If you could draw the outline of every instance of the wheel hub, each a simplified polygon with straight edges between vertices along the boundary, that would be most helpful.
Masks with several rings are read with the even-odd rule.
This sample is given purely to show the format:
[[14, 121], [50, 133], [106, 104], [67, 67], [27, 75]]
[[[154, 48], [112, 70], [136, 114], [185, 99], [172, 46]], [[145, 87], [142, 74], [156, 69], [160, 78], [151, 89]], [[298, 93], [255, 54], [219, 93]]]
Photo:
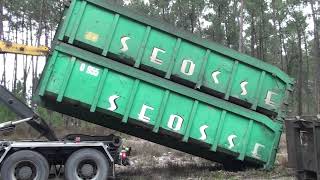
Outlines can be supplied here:
[[97, 173], [97, 166], [95, 162], [91, 160], [85, 160], [80, 163], [79, 164], [77, 170], [78, 176], [83, 179], [90, 179], [94, 178]]
[[23, 161], [18, 163], [15, 168], [14, 175], [15, 176], [17, 180], [33, 180], [36, 176], [36, 168], [34, 164], [32, 162], [28, 161]]

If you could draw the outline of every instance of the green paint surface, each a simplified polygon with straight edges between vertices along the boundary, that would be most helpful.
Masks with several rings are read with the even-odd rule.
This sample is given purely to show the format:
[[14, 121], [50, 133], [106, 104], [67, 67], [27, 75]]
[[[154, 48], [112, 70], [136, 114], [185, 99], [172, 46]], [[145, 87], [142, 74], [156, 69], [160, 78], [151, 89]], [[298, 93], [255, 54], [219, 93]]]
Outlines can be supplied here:
[[[42, 76], [49, 76], [48, 80], [41, 79], [38, 89], [45, 89], [44, 97], [56, 99], [60, 95], [66, 109], [78, 105], [82, 108], [81, 114], [90, 114], [100, 112], [112, 118], [101, 118], [89, 120], [98, 124], [104, 121], [113, 121], [120, 122], [128, 109], [129, 119], [125, 122], [127, 127], [140, 126], [151, 132], [156, 124], [160, 124], [160, 131], [155, 133], [164, 133], [173, 138], [178, 141], [185, 139], [194, 149], [198, 146], [205, 148], [215, 157], [216, 150], [211, 152], [209, 148], [217, 144], [219, 150], [236, 159], [242, 155], [246, 156], [242, 160], [263, 165], [267, 169], [272, 167], [275, 158], [273, 155], [276, 151], [280, 134], [282, 130], [282, 124], [258, 113], [197, 91], [162, 78], [123, 64], [65, 44], [61, 44], [55, 47], [54, 56], [49, 57], [47, 66], [52, 65], [52, 69], [47, 67]], [[225, 119], [221, 118], [222, 111], [226, 112]], [[90, 107], [97, 107], [94, 112], [90, 112]], [[169, 92], [167, 101], [164, 101], [166, 92]], [[137, 88], [134, 87], [135, 81], [138, 80]], [[255, 147], [258, 142], [259, 146], [255, 153]], [[252, 122], [251, 131], [249, 128]], [[129, 101], [130, 97], [134, 100]], [[179, 150], [184, 151], [183, 147]], [[74, 62], [73, 66], [69, 65]], [[100, 93], [97, 89], [101, 89]]]
[[[154, 70], [158, 71], [163, 74], [161, 75], [163, 76], [165, 72], [167, 72], [169, 68], [172, 56], [176, 43], [176, 38], [168, 34], [158, 31], [151, 31], [149, 38], [147, 42], [142, 61], [142, 65], [145, 66], [145, 70], [147, 70], [153, 72]], [[161, 64], [154, 64], [156, 63], [150, 61], [150, 59], [154, 50], [154, 48], [157, 48], [163, 50], [159, 52], [158, 51], [157, 57], [161, 62], [162, 60]]]
[[[67, 10], [68, 12], [63, 23], [62, 30], [58, 30], [60, 39], [79, 47], [109, 58], [122, 63], [130, 65], [161, 77], [165, 77], [173, 81], [187, 86], [190, 88], [196, 88], [201, 91], [214, 96], [223, 97], [227, 100], [236, 99], [232, 102], [243, 106], [248, 107], [254, 110], [262, 109], [265, 111], [259, 111], [271, 117], [275, 117], [280, 120], [283, 115], [279, 109], [284, 107], [285, 102], [292, 87], [293, 81], [290, 77], [277, 68], [252, 57], [248, 56], [205, 40], [196, 38], [193, 34], [186, 33], [152, 19], [132, 13], [127, 9], [104, 1], [94, 0], [73, 0], [73, 5]], [[234, 70], [234, 74], [232, 74], [232, 68], [236, 61], [239, 65]], [[260, 76], [262, 73], [266, 73], [265, 78], [260, 80]], [[271, 94], [271, 98], [266, 102], [267, 93]], [[247, 83], [246, 87], [240, 88], [243, 82]], [[213, 72], [219, 73], [214, 80]], [[153, 59], [158, 59], [155, 63]], [[244, 90], [248, 92], [243, 94]]]
[[[203, 86], [209, 89], [214, 89], [219, 92], [224, 94], [227, 90], [228, 85], [231, 75], [232, 69], [234, 62], [224, 56], [216, 54], [211, 54], [208, 61], [205, 72]], [[217, 80], [216, 83], [212, 77], [212, 74], [215, 72], [220, 72], [217, 76]]]
[[[146, 27], [141, 25], [126, 18], [120, 18], [114, 36], [110, 39], [112, 39], [110, 49], [110, 53], [114, 54], [118, 57], [121, 57], [117, 60], [121, 62], [121, 61], [129, 63], [134, 63], [137, 57], [141, 42], [142, 42], [144, 33], [146, 29]], [[121, 39], [125, 37], [129, 37], [130, 39], [126, 41], [127, 47], [128, 45], [128, 50], [124, 52], [120, 50], [124, 47], [122, 46]], [[129, 27], [135, 27], [133, 28], [127, 28]]]
[[[118, 107], [117, 109], [112, 112], [114, 112], [118, 114], [124, 114], [125, 109], [125, 105], [126, 105], [129, 99], [130, 93], [130, 89], [132, 88], [134, 81], [132, 78], [125, 76], [121, 74], [117, 73], [110, 71], [112, 72], [108, 72], [107, 78], [104, 84], [104, 86], [100, 98], [99, 96], [98, 107], [103, 110], [106, 111], [111, 107], [109, 102], [109, 98], [112, 96], [119, 96], [119, 97], [116, 102], [117, 102]], [[111, 86], [111, 84], [117, 84], [117, 86]]]

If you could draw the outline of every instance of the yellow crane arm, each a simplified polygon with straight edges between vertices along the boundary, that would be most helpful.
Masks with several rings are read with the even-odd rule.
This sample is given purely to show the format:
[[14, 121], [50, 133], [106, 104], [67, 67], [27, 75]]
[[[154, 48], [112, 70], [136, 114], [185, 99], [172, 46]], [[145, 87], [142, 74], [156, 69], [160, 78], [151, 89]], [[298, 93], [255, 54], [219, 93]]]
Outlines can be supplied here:
[[14, 43], [6, 41], [0, 41], [0, 53], [9, 53], [26, 55], [39, 56], [44, 56], [48, 54], [49, 50], [49, 48], [45, 46], [38, 46], [40, 47], [26, 45]]

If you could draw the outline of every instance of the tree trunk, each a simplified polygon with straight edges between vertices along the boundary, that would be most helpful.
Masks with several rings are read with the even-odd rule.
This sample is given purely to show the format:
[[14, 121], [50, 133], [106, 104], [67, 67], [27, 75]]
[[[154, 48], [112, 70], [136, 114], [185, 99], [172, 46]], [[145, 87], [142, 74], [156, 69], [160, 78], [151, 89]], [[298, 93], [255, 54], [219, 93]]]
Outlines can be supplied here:
[[[275, 58], [277, 59], [280, 58], [281, 69], [283, 70], [284, 67], [282, 57], [281, 38], [281, 24], [277, 18], [277, 14], [278, 14], [276, 7], [275, 0], [272, 0], [271, 5], [272, 3], [272, 17], [273, 25], [277, 35], [278, 35], [275, 39], [276, 45], [277, 46], [273, 48], [276, 50], [276, 54]], [[276, 40], [279, 39], [279, 41]], [[278, 24], [278, 28], [277, 26]]]
[[[17, 82], [17, 54], [15, 54], [14, 63], [13, 79], [12, 90], [13, 92], [17, 92], [17, 86], [16, 88]], [[16, 27], [15, 32], [15, 41], [17, 44], [18, 31], [18, 27]]]
[[310, 2], [312, 13], [312, 17], [314, 25], [314, 56], [315, 56], [317, 60], [317, 64], [316, 75], [315, 73], [317, 84], [317, 89], [316, 93], [317, 93], [316, 97], [317, 107], [317, 113], [320, 114], [320, 77], [320, 48], [319, 31], [319, 27], [318, 20], [316, 16], [316, 10], [314, 6], [315, 5], [315, 1], [313, 0], [308, 1]]
[[0, 0], [0, 40], [4, 40], [4, 36], [3, 23], [4, 19], [3, 16], [4, 18], [3, 9], [3, 0]]
[[303, 85], [303, 58], [301, 46], [302, 44], [302, 37], [301, 32], [298, 26], [297, 28], [298, 42], [299, 60], [298, 80], [298, 114], [299, 116], [303, 115], [303, 97], [302, 92], [304, 88]]
[[320, 99], [320, 89], [317, 88], [320, 86], [318, 83], [320, 82], [316, 81], [315, 80], [314, 92], [315, 90], [315, 95], [316, 107], [315, 108], [316, 114], [320, 114], [320, 107], [319, 105], [320, 103], [316, 100]]
[[[23, 83], [22, 81], [23, 87], [22, 92], [22, 96], [26, 103], [27, 97], [27, 83], [28, 69], [27, 71], [28, 66], [28, 62], [27, 55], [23, 56]], [[24, 44], [28, 44], [28, 36], [24, 37], [25, 25], [25, 17], [23, 12], [22, 17], [22, 27], [21, 25], [22, 31], [22, 43]], [[26, 43], [25, 41], [26, 39]]]
[[240, 14], [239, 29], [240, 29], [239, 32], [239, 52], [243, 52], [243, 24], [244, 14], [243, 12], [244, 0], [241, 0], [240, 9]]
[[195, 12], [194, 5], [191, 1], [192, 5], [191, 3], [191, 13], [189, 15], [191, 28], [191, 32], [194, 33], [195, 29]]
[[255, 26], [255, 22], [254, 13], [252, 13], [251, 16], [251, 46], [250, 44], [251, 50], [251, 56], [257, 57], [256, 56], [255, 50], [256, 40], [256, 35]]
[[283, 37], [281, 23], [282, 22], [278, 21], [279, 29], [279, 41], [280, 45], [279, 43], [280, 53], [281, 68], [284, 72], [285, 70], [285, 64], [284, 62], [282, 52], [283, 54], [283, 49], [282, 49], [283, 47], [282, 42], [283, 44], [283, 39], [282, 41]]
[[316, 11], [314, 7], [314, 0], [310, 0], [311, 9], [312, 11], [312, 15], [314, 26], [314, 42], [317, 54], [317, 57], [320, 57], [320, 49], [319, 51], [320, 47], [319, 34], [320, 33], [318, 29], [319, 28], [318, 19], [316, 17]]
[[[0, 0], [0, 40], [4, 40], [4, 36], [3, 23], [3, 0]], [[1, 75], [1, 79], [0, 83], [6, 88], [6, 57], [3, 53], [2, 55], [3, 63], [3, 74]]]
[[[305, 88], [305, 92], [307, 92], [307, 94], [310, 94], [309, 83], [309, 70], [310, 72], [309, 59], [308, 50], [307, 37], [306, 33], [303, 33], [304, 47], [305, 55], [305, 59], [304, 57], [306, 64], [306, 73], [302, 73], [305, 74], [303, 78], [306, 82], [304, 83], [306, 83]], [[313, 99], [312, 96], [308, 96], [308, 102], [310, 103], [307, 103], [307, 112], [309, 115], [310, 111], [310, 105], [314, 104], [313, 103]]]

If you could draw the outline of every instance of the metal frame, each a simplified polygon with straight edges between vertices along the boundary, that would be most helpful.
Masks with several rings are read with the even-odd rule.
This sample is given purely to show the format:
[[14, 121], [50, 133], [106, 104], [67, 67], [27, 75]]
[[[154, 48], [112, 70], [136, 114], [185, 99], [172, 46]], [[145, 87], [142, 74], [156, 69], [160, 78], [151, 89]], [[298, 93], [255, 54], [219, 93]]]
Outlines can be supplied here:
[[0, 39], [0, 53], [5, 53], [20, 54], [25, 55], [40, 56], [44, 56], [48, 54], [49, 50], [49, 48], [45, 46], [32, 46], [21, 44], [16, 43], [7, 41], [1, 41]]
[[309, 116], [309, 117], [306, 116], [302, 117], [297, 117], [294, 119], [289, 119], [285, 121], [288, 156], [288, 166], [295, 169], [297, 178], [300, 179], [320, 179], [320, 142], [319, 144], [320, 138], [320, 122], [316, 121], [316, 117]]
[[48, 140], [53, 141], [57, 141], [58, 139], [54, 132], [43, 119], [36, 114], [33, 110], [24, 103], [17, 98], [10, 92], [2, 86], [0, 84], [0, 102], [10, 109], [20, 117], [23, 118], [28, 118], [32, 117], [33, 119], [27, 122], [30, 126], [40, 133], [40, 135], [45, 136]]

